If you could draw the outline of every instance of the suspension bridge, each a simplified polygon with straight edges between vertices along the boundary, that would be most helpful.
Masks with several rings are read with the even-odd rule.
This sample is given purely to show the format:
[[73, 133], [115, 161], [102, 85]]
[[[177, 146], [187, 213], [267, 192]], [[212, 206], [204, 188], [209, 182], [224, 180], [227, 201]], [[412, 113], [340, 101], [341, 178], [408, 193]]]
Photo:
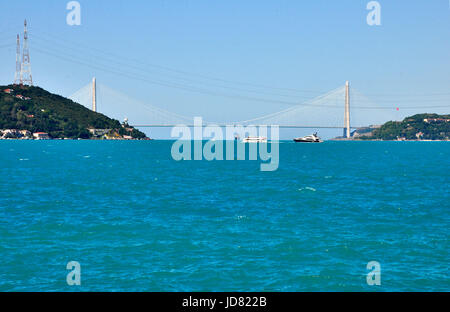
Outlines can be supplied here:
[[[349, 137], [351, 130], [372, 125], [379, 125], [391, 120], [401, 120], [405, 117], [420, 113], [448, 113], [450, 93], [413, 94], [408, 91], [404, 94], [373, 94], [368, 96], [352, 87], [347, 83], [327, 92], [320, 92], [231, 80], [160, 65], [129, 58], [80, 42], [76, 43], [42, 30], [33, 34], [33, 51], [46, 57], [51, 57], [56, 61], [60, 61], [88, 68], [89, 72], [100, 71], [110, 75], [115, 75], [119, 80], [127, 79], [152, 86], [155, 92], [161, 87], [184, 92], [188, 92], [209, 96], [201, 101], [208, 104], [202, 111], [192, 100], [186, 103], [170, 103], [166, 99], [154, 104], [156, 97], [136, 98], [135, 94], [107, 86], [94, 80], [83, 87], [70, 96], [73, 101], [118, 120], [129, 119], [129, 124], [138, 128], [155, 127], [172, 127], [178, 125], [193, 126], [193, 118], [199, 116], [204, 120], [204, 125], [215, 125], [219, 126], [236, 125], [248, 126], [274, 125], [285, 128], [344, 129], [344, 136]], [[417, 103], [418, 106], [402, 106], [405, 104]], [[18, 61], [17, 66], [17, 73], [21, 67]], [[13, 46], [13, 40], [11, 44], [3, 47]]]
[[[276, 125], [282, 128], [340, 129], [344, 129], [344, 137], [350, 137], [350, 130], [380, 124], [395, 119], [398, 112], [395, 107], [377, 105], [371, 101], [357, 90], [351, 89], [348, 81], [345, 85], [305, 101], [297, 103], [289, 103], [291, 107], [244, 120], [218, 121], [204, 121], [204, 126], [211, 125], [223, 126], [242, 125], [267, 126]], [[138, 128], [149, 127], [171, 127], [179, 125], [193, 126], [193, 118], [198, 115], [194, 111], [190, 117], [163, 109], [155, 105], [131, 97], [120, 91], [101, 84], [97, 84], [95, 77], [92, 82], [83, 87], [70, 96], [73, 101], [118, 120], [123, 120], [125, 116], [131, 125]], [[214, 107], [215, 110], [226, 109], [221, 107]], [[283, 105], [288, 103], [279, 102]]]

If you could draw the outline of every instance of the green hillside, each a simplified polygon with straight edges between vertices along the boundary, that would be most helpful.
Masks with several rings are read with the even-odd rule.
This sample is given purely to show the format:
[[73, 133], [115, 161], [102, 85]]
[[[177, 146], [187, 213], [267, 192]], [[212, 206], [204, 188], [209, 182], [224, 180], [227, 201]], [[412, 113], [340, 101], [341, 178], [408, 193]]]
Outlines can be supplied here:
[[426, 114], [418, 114], [413, 116], [405, 118], [403, 121], [399, 122], [390, 121], [373, 131], [371, 136], [368, 136], [360, 139], [398, 140], [396, 139], [415, 140], [450, 140], [450, 115]]
[[[119, 137], [127, 135], [137, 139], [143, 139], [147, 136], [138, 130], [131, 127], [123, 127], [119, 121], [110, 118], [100, 113], [94, 112], [81, 105], [61, 96], [50, 93], [39, 87], [11, 85], [7, 86], [0, 86], [0, 129], [11, 129], [28, 130], [32, 132], [45, 132], [54, 138], [92, 138], [92, 134], [87, 130], [88, 128], [103, 129], [110, 129]], [[4, 91], [7, 89], [15, 90], [9, 94]], [[17, 97], [22, 95], [22, 99]]]

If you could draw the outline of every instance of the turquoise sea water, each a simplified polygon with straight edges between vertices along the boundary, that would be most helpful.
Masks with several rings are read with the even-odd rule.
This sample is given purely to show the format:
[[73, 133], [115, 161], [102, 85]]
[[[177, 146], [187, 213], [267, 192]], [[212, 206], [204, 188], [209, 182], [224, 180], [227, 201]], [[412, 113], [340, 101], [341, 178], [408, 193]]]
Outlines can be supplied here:
[[[136, 142], [126, 141], [0, 141], [0, 291], [450, 291], [449, 267], [450, 201], [450, 144], [446, 142], [327, 142], [320, 144], [280, 143], [280, 168], [273, 172], [259, 172], [260, 161], [173, 161], [170, 154], [171, 141]], [[368, 261], [378, 261], [381, 266], [381, 286], [368, 286], [366, 281]], [[68, 286], [66, 264], [73, 260], [81, 264], [81, 286]]]

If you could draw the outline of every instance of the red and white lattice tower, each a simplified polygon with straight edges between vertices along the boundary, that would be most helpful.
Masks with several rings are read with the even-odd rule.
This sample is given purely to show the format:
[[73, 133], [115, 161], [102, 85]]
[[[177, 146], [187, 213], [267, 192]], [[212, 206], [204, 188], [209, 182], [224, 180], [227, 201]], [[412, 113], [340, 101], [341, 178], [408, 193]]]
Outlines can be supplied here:
[[24, 26], [24, 32], [23, 47], [22, 60], [21, 69], [20, 80], [21, 84], [29, 85], [31, 86], [33, 85], [31, 69], [30, 55], [29, 54], [28, 41], [27, 22], [25, 19]]
[[21, 70], [20, 51], [20, 43], [19, 34], [17, 34], [17, 38], [16, 57], [16, 69], [15, 73], [14, 82], [15, 85], [20, 84], [22, 84], [21, 77]]

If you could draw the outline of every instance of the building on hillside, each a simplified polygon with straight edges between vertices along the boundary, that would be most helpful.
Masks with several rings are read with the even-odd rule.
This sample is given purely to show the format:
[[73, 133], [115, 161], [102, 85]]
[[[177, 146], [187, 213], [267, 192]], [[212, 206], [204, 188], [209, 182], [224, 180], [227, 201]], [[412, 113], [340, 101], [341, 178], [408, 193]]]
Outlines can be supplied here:
[[46, 140], [50, 139], [50, 137], [48, 133], [42, 132], [35, 132], [37, 133], [33, 133], [33, 137], [37, 140]]
[[5, 129], [3, 130], [2, 131], [2, 139], [10, 139], [17, 138], [21, 135], [20, 134], [19, 130], [15, 129]]
[[416, 134], [416, 138], [419, 140], [421, 140], [424, 134], [423, 132], [419, 132], [417, 133]]
[[19, 131], [22, 137], [27, 138], [32, 138], [33, 136], [31, 132], [27, 130], [21, 130]]
[[446, 122], [450, 122], [450, 119], [440, 118], [425, 118], [423, 121], [426, 123], [435, 123]]
[[101, 137], [107, 134], [112, 130], [110, 129], [99, 129], [89, 128], [88, 130], [92, 135], [94, 137]]

